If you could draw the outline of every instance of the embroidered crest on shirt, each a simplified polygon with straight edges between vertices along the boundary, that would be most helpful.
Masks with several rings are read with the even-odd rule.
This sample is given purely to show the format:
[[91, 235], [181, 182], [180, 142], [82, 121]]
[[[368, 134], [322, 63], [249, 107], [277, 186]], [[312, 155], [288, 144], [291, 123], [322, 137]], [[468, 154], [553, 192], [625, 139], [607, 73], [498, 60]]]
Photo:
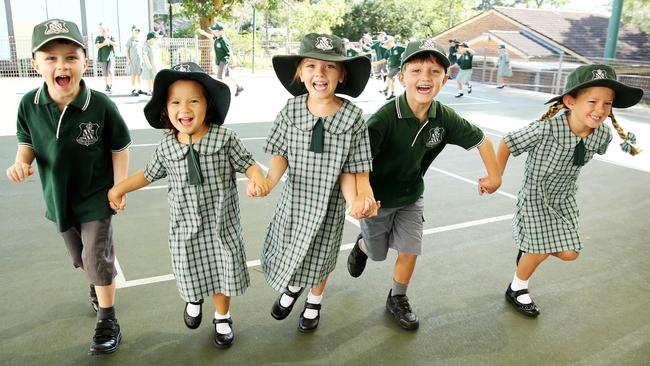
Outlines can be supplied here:
[[436, 49], [434, 40], [428, 39], [422, 42], [419, 48], [421, 49], [430, 50], [434, 50]]
[[80, 134], [76, 140], [79, 144], [86, 146], [91, 145], [99, 141], [98, 132], [99, 128], [99, 124], [90, 122], [86, 123], [81, 123], [79, 126], [80, 130]]
[[321, 50], [331, 50], [334, 48], [332, 44], [332, 40], [330, 38], [324, 37], [318, 37], [318, 40], [314, 47], [315, 47]]
[[66, 26], [64, 22], [57, 20], [53, 20], [45, 24], [45, 28], [44, 35], [58, 34], [65, 33], [69, 33], [69, 31]]
[[439, 144], [442, 140], [444, 135], [444, 129], [440, 127], [436, 127], [430, 130], [429, 131], [429, 137], [425, 145], [428, 148], [433, 148]]
[[181, 64], [177, 65], [172, 68], [174, 71], [185, 72], [190, 72], [190, 66], [186, 64]]
[[592, 71], [592, 76], [593, 76], [592, 80], [601, 79], [607, 79], [607, 73], [605, 70], [599, 69], [597, 69]]

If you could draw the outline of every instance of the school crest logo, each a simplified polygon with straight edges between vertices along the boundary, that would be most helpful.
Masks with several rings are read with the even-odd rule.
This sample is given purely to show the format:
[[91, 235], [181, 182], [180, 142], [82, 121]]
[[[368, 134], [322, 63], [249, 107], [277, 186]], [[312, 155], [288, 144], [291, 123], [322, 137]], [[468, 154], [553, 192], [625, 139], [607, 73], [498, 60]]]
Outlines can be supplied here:
[[53, 20], [45, 24], [45, 28], [44, 35], [58, 34], [65, 33], [69, 33], [69, 31], [66, 26], [64, 22], [57, 20]]
[[177, 65], [172, 68], [174, 71], [185, 72], [190, 72], [190, 66], [186, 64], [181, 64]]
[[427, 39], [423, 41], [422, 42], [419, 48], [421, 49], [430, 50], [436, 50], [436, 43], [431, 39]]
[[599, 69], [597, 69], [592, 71], [592, 80], [601, 79], [606, 79], [608, 78], [607, 73], [605, 70]]
[[328, 50], [332, 50], [334, 48], [332, 44], [332, 40], [330, 38], [324, 37], [318, 37], [315, 47], [319, 49], [324, 51]]
[[426, 142], [425, 146], [428, 148], [433, 148], [440, 144], [442, 141], [444, 137], [445, 132], [444, 128], [439, 127], [435, 127], [435, 128], [429, 130], [429, 136]]
[[76, 140], [80, 145], [88, 146], [93, 144], [99, 141], [98, 132], [99, 128], [99, 124], [91, 122], [86, 123], [82, 123], [79, 125], [80, 133]]

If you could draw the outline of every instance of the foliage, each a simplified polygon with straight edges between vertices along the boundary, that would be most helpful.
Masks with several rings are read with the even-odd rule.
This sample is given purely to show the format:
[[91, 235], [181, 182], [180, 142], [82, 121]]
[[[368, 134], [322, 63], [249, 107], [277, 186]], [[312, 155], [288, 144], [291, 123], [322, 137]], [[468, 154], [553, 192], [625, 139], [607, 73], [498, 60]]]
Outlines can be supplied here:
[[516, 5], [525, 5], [526, 8], [536, 8], [549, 7], [557, 8], [567, 3], [570, 0], [481, 0], [477, 8], [481, 10], [486, 10], [494, 6], [498, 6], [513, 7]]
[[625, 0], [623, 5], [622, 18], [622, 23], [633, 25], [637, 27], [642, 31], [650, 34], [650, 0]]

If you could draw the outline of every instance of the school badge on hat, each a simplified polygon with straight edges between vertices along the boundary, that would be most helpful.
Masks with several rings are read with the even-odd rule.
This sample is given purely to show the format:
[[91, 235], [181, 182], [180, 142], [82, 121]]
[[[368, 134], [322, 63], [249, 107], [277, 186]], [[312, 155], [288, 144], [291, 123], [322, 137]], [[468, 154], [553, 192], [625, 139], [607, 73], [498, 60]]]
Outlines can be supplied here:
[[76, 24], [72, 22], [60, 19], [50, 19], [35, 26], [32, 35], [32, 53], [36, 52], [39, 49], [46, 43], [56, 39], [65, 39], [73, 42], [79, 45], [85, 50], [86, 48], [83, 38]]
[[411, 58], [416, 55], [424, 52], [431, 53], [436, 57], [445, 68], [445, 69], [449, 67], [450, 63], [446, 55], [446, 50], [440, 45], [432, 39], [427, 39], [420, 41], [415, 41], [409, 42], [402, 56], [400, 68]]

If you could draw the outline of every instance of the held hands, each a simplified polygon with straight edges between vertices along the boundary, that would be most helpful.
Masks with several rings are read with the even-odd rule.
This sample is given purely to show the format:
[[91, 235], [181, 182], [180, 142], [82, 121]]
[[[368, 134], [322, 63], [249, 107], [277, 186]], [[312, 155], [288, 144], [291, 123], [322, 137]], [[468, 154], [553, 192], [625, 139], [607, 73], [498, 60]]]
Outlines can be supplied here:
[[499, 177], [494, 178], [494, 177], [487, 176], [479, 178], [478, 185], [478, 191], [479, 195], [483, 195], [485, 193], [491, 194], [495, 192], [499, 188], [501, 184], [501, 178]]
[[23, 182], [26, 178], [34, 173], [34, 169], [31, 165], [24, 163], [15, 163], [6, 170], [6, 175], [12, 182], [17, 183]]
[[249, 197], [263, 197], [267, 195], [271, 192], [271, 187], [270, 183], [268, 179], [264, 177], [258, 178], [249, 179], [247, 186], [246, 192]]
[[108, 195], [109, 206], [114, 210], [124, 210], [126, 207], [126, 195], [122, 195], [116, 191], [115, 186], [108, 191]]
[[372, 217], [376, 216], [379, 208], [380, 208], [380, 201], [375, 201], [373, 197], [365, 197], [357, 196], [352, 205], [350, 209], [350, 215], [357, 219]]

